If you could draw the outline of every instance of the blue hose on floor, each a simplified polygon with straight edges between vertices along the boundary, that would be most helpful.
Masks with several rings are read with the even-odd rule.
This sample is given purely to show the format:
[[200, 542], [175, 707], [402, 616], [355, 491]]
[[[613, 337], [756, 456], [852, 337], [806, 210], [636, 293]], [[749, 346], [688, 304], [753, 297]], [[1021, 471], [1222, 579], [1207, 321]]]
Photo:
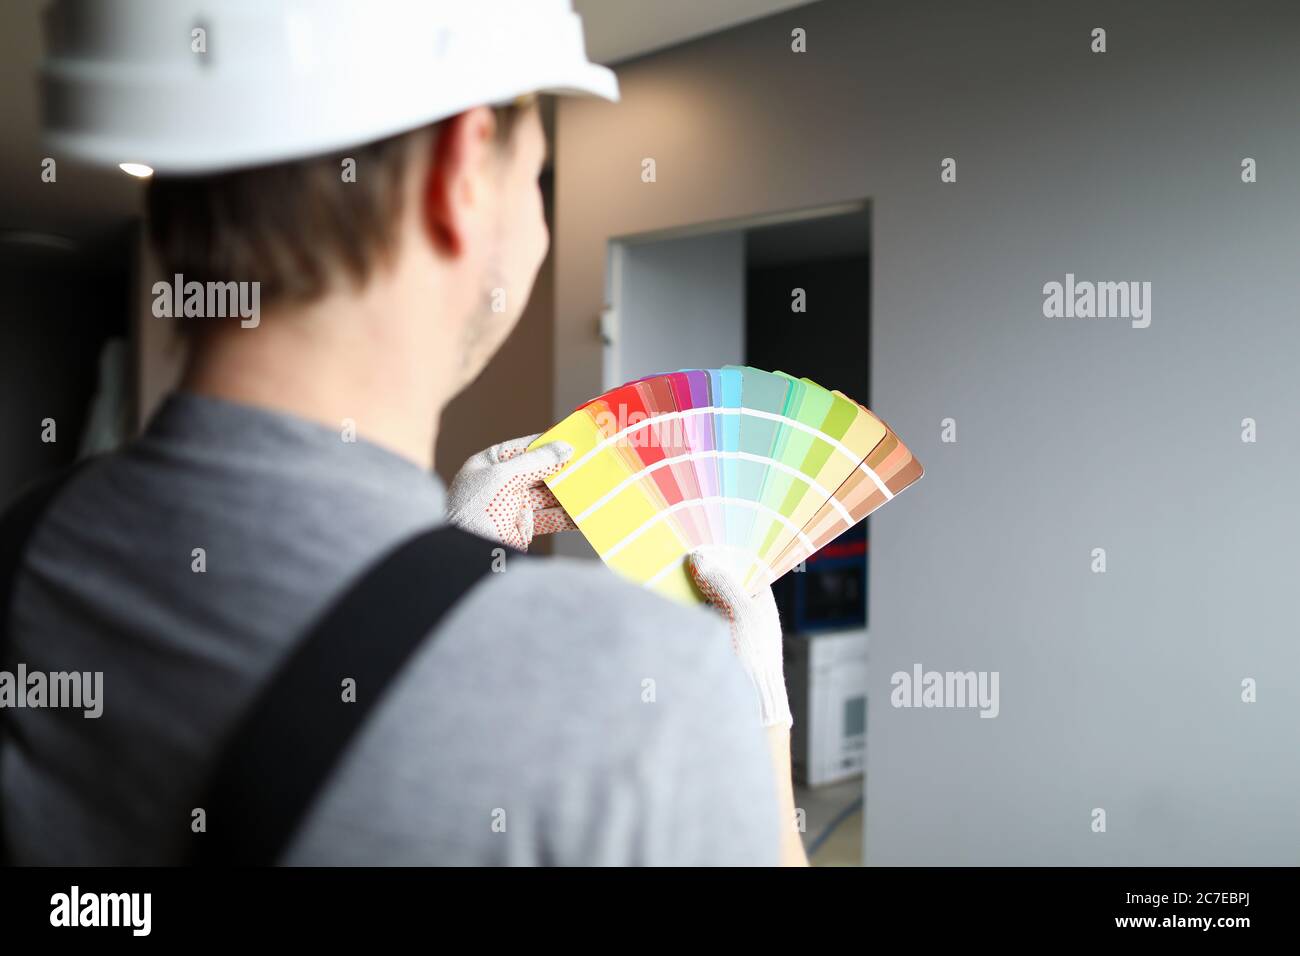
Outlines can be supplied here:
[[806, 851], [809, 859], [815, 854], [843, 822], [863, 808], [863, 798], [859, 797], [834, 817], [808, 847]]

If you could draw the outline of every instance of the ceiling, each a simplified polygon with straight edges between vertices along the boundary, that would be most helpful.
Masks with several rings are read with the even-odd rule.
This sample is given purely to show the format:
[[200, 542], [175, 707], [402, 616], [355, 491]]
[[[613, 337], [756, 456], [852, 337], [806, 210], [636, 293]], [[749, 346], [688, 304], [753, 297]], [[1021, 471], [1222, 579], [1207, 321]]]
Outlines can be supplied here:
[[583, 17], [589, 58], [602, 63], [612, 64], [812, 2], [812, 0], [649, 0], [573, 0], [574, 9]]
[[[0, 239], [31, 231], [81, 241], [102, 234], [140, 213], [143, 191], [141, 183], [115, 170], [101, 170], [60, 161], [56, 183], [42, 183], [40, 176], [44, 153], [39, 138], [39, 108], [35, 76], [42, 49], [41, 12], [50, 0], [4, 0], [0, 5], [0, 116], [4, 116], [4, 144], [0, 151]], [[575, 7], [584, 18], [589, 58], [604, 63], [616, 63], [809, 2], [798, 0], [575, 0]]]

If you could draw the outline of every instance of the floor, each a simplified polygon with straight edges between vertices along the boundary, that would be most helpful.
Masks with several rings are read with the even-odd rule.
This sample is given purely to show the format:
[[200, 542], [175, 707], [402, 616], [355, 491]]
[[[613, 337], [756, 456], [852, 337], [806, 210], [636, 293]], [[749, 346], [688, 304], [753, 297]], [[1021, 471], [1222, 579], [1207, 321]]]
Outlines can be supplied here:
[[861, 866], [863, 845], [863, 816], [862, 812], [863, 778], [856, 777], [842, 782], [813, 788], [796, 785], [795, 790], [796, 805], [805, 811], [805, 826], [804, 841], [813, 866]]

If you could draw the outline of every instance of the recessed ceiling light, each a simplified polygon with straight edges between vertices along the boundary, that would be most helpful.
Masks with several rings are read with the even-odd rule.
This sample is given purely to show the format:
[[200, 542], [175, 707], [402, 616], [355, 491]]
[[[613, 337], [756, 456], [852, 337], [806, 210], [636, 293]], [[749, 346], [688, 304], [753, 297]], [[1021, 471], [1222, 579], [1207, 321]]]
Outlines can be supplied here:
[[119, 168], [124, 172], [132, 176], [140, 178], [147, 178], [153, 175], [154, 170], [147, 165], [138, 163], [128, 163], [119, 163]]

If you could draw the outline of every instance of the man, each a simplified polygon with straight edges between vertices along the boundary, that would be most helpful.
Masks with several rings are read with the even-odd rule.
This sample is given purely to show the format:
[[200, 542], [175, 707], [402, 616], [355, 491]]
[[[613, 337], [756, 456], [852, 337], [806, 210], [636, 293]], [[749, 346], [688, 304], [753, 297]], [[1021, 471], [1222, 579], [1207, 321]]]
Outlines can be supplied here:
[[[451, 520], [486, 537], [517, 546], [565, 523], [539, 485], [568, 459], [569, 448], [505, 442], [470, 460], [446, 494], [430, 468], [441, 410], [483, 367], [516, 323], [548, 244], [537, 180], [546, 148], [533, 92], [557, 87], [617, 97], [611, 74], [586, 62], [579, 27], [566, 2], [451, 4], [404, 2], [230, 3], [205, 20], [175, 0], [55, 4], [54, 52], [46, 68], [47, 118], [55, 145], [97, 162], [145, 162], [157, 171], [149, 187], [150, 230], [165, 279], [258, 284], [257, 318], [179, 317], [191, 351], [183, 384], [127, 449], [91, 464], [62, 488], [28, 543], [12, 597], [8, 658], [34, 671], [103, 671], [103, 716], [47, 708], [13, 711], [3, 765], [4, 835], [16, 863], [107, 864], [174, 862], [193, 841], [216, 836], [193, 826], [195, 802], [225, 740], [309, 627], [343, 590], [410, 535]], [[692, 564], [700, 587], [729, 619], [667, 602], [588, 562], [514, 559], [470, 589], [424, 640], [348, 747], [281, 858], [287, 864], [804, 864], [794, 819], [789, 770], [789, 711], [781, 672], [779, 627], [770, 592], [753, 599], [703, 556]], [[174, 85], [131, 93], [153, 70]], [[356, 641], [377, 642], [386, 625], [381, 614]]]

